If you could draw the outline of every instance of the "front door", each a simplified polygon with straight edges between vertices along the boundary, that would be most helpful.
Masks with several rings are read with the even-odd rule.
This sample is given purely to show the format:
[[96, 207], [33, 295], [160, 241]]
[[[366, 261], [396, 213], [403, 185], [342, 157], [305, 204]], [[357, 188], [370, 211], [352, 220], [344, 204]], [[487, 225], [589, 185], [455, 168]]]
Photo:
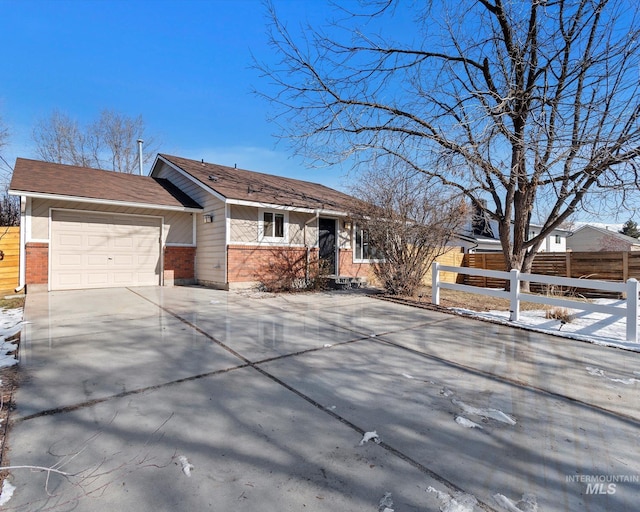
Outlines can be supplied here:
[[330, 275], [336, 275], [336, 219], [319, 218], [319, 258], [322, 266], [322, 270]]

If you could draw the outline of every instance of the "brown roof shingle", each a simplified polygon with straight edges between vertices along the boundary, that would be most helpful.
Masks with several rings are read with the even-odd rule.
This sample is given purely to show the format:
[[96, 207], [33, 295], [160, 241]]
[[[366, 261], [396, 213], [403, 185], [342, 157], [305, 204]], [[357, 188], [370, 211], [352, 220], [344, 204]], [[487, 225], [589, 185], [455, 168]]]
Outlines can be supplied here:
[[171, 163], [226, 198], [230, 199], [301, 208], [328, 210], [343, 212], [349, 212], [352, 208], [356, 198], [320, 184], [289, 178], [261, 173], [188, 159], [164, 154], [158, 156]]
[[156, 178], [54, 163], [17, 158], [10, 186], [10, 191], [40, 194], [46, 194], [97, 200], [130, 203], [173, 208], [201, 208], [199, 204], [167, 180]]

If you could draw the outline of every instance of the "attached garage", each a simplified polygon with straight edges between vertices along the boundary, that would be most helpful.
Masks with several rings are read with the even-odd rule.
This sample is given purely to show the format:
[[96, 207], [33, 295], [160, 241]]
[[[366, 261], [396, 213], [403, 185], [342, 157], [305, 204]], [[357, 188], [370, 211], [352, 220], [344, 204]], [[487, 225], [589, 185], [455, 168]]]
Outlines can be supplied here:
[[162, 264], [161, 260], [162, 226], [162, 218], [130, 215], [106, 214], [77, 211], [52, 210], [50, 255], [51, 263], [50, 290], [156, 285], [160, 284]]
[[198, 203], [167, 179], [23, 159], [16, 160], [9, 193], [21, 197], [20, 288], [26, 286], [29, 291], [46, 291], [78, 289], [187, 284], [195, 281], [196, 241], [196, 220], [204, 210]]

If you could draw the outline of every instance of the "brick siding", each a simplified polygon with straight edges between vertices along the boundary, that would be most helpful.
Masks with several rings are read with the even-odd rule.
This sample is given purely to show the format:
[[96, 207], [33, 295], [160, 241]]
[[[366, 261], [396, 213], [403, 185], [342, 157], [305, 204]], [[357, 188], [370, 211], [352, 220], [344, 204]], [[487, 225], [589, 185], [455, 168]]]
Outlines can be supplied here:
[[[306, 260], [306, 248], [302, 247], [270, 246], [237, 246], [229, 246], [227, 250], [228, 262], [227, 279], [229, 283], [261, 281], [267, 276], [261, 275], [276, 258], [281, 258], [285, 253], [290, 260]], [[339, 250], [340, 276], [361, 277], [371, 280], [370, 265], [365, 263], [353, 263], [353, 251], [343, 249]], [[316, 261], [318, 249], [311, 249], [310, 262]]]
[[[272, 246], [250, 246], [236, 245], [227, 247], [227, 282], [233, 283], [261, 281], [268, 277], [278, 277], [264, 275], [270, 265], [277, 259], [285, 258], [295, 261], [302, 261], [306, 260], [306, 248], [302, 247]], [[313, 262], [317, 249], [311, 249], [311, 259]], [[303, 274], [298, 277], [305, 277]]]
[[26, 243], [26, 274], [25, 279], [27, 285], [32, 284], [48, 284], [48, 257], [49, 243], [32, 242]]
[[361, 277], [365, 278], [369, 281], [373, 281], [373, 275], [371, 265], [367, 263], [353, 263], [353, 249], [339, 249], [339, 272], [341, 276], [350, 277]]
[[170, 275], [176, 280], [190, 280], [195, 278], [195, 259], [196, 247], [165, 246], [164, 251], [164, 268], [165, 276]]

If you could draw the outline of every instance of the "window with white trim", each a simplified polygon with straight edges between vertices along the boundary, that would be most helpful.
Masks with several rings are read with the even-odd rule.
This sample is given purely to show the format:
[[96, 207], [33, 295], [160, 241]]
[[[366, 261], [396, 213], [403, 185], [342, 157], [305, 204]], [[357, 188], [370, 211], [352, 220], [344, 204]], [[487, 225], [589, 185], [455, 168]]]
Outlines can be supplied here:
[[259, 217], [259, 238], [261, 241], [286, 243], [288, 228], [288, 216], [287, 212], [282, 212], [271, 210], [260, 210]]
[[369, 234], [367, 230], [362, 228], [358, 225], [354, 225], [354, 241], [353, 245], [354, 249], [353, 257], [355, 262], [365, 262], [380, 259], [375, 248], [371, 244], [369, 238]]

